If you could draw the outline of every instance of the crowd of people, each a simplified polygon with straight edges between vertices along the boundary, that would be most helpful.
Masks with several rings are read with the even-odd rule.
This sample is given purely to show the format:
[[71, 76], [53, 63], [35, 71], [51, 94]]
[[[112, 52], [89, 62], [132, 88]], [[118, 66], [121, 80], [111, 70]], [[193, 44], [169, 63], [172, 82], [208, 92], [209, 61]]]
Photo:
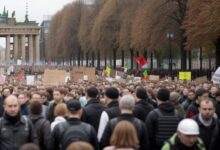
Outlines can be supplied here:
[[94, 82], [89, 82], [69, 83], [65, 85], [55, 86], [35, 85], [37, 86], [19, 85], [13, 85], [9, 84], [3, 85], [0, 100], [0, 149], [5, 150], [107, 150], [217, 150], [220, 145], [220, 131], [219, 127], [220, 109], [220, 90], [218, 86], [208, 82], [199, 84], [191, 83], [181, 83], [173, 81], [163, 81], [153, 82], [147, 81], [126, 83], [128, 82], [110, 82], [102, 80]]

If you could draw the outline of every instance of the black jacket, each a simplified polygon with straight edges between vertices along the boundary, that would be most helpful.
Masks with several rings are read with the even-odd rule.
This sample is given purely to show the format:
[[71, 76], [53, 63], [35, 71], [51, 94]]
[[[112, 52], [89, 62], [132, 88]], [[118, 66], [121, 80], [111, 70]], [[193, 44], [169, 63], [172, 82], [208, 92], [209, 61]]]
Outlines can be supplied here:
[[[62, 122], [62, 123], [57, 124], [54, 128], [53, 132], [52, 132], [49, 144], [49, 149], [52, 150], [58, 150], [62, 149], [58, 146], [61, 145], [61, 141], [66, 137], [63, 137], [64, 133], [66, 133], [67, 129], [70, 129], [68, 128], [63, 129], [63, 124], [66, 124], [66, 122]], [[91, 127], [90, 133], [87, 133], [89, 139], [89, 143], [94, 147], [94, 150], [99, 150], [99, 146], [97, 136], [95, 130], [91, 125], [88, 124], [87, 125]], [[76, 118], [67, 118], [67, 122], [68, 122], [70, 127], [73, 126], [77, 128], [78, 126], [80, 131], [81, 129], [82, 131], [82, 124], [87, 124]], [[63, 145], [66, 146], [68, 145]], [[68, 138], [67, 136], [66, 138]], [[87, 140], [86, 142], [88, 142]]]
[[[140, 148], [140, 150], [148, 150], [149, 146], [149, 140], [148, 133], [147, 129], [142, 121], [137, 118], [136, 118], [131, 114], [121, 114], [120, 116], [109, 121], [106, 127], [100, 142], [101, 149], [103, 149], [105, 147], [110, 145], [110, 139], [113, 132], [114, 128], [119, 121], [125, 120], [131, 122], [133, 124], [137, 131], [137, 135], [139, 140]], [[116, 124], [112, 123], [116, 121]], [[137, 123], [138, 122], [140, 123]]]
[[189, 106], [186, 113], [186, 117], [188, 118], [192, 118], [199, 113], [199, 104], [195, 101], [193, 101]]
[[20, 117], [19, 121], [14, 124], [13, 124], [6, 119], [4, 115], [4, 117], [0, 119], [0, 149], [3, 150], [18, 150], [23, 144], [30, 143], [38, 144], [38, 141], [36, 132], [34, 127], [30, 120], [26, 117], [25, 119], [24, 116], [20, 116]]
[[135, 117], [136, 117], [144, 122], [145, 122], [145, 120], [148, 114], [152, 109], [153, 111], [153, 106], [148, 103], [147, 100], [141, 100], [139, 101], [135, 104], [134, 111], [133, 113]]
[[115, 100], [111, 102], [107, 105], [107, 108], [103, 111], [107, 111], [106, 112], [108, 115], [110, 121], [111, 119], [116, 117], [120, 115], [120, 110], [118, 105], [118, 101]]
[[199, 128], [200, 133], [199, 136], [203, 141], [206, 148], [206, 150], [215, 150], [219, 149], [220, 144], [219, 143], [220, 138], [219, 140], [220, 133], [219, 130], [219, 120], [214, 118], [213, 116], [213, 119], [212, 124], [208, 127], [204, 126], [201, 122], [199, 118], [199, 115], [196, 115], [194, 118], [194, 120], [198, 123], [199, 127]]
[[[158, 117], [159, 117], [157, 113], [155, 111], [151, 111], [148, 115], [145, 122], [147, 128], [149, 132], [150, 144], [151, 147], [149, 148], [152, 150], [160, 150], [162, 145], [157, 145], [156, 142], [156, 135], [158, 128]], [[175, 114], [175, 108], [173, 104], [169, 103], [163, 103], [158, 106], [159, 111], [164, 115], [169, 116], [174, 116]], [[178, 116], [179, 120], [179, 122], [182, 118], [182, 116], [181, 115]], [[170, 121], [168, 120], [167, 120], [168, 122]]]
[[218, 117], [219, 120], [220, 118], [220, 102], [218, 100], [216, 103], [216, 113]]
[[49, 121], [45, 119], [42, 115], [36, 115], [30, 114], [29, 117], [35, 127], [37, 133], [39, 144], [39, 148], [40, 146], [41, 150], [47, 150], [48, 148], [48, 143], [50, 138], [51, 128], [50, 130], [50, 125]]
[[106, 108], [101, 104], [100, 103], [97, 99], [92, 99], [90, 100], [89, 100], [85, 107], [84, 106], [83, 113], [81, 119], [82, 121], [87, 123], [91, 125], [95, 128], [96, 132], [97, 133], [99, 125], [99, 123], [102, 111]]

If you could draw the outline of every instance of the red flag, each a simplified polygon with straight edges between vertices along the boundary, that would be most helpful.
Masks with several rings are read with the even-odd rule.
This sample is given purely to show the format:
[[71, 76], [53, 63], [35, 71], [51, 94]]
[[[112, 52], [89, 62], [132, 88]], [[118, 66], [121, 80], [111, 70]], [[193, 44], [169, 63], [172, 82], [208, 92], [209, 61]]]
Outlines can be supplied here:
[[135, 58], [135, 61], [140, 65], [138, 66], [142, 67], [146, 64], [148, 63], [146, 58], [142, 55], [140, 55], [140, 56]]

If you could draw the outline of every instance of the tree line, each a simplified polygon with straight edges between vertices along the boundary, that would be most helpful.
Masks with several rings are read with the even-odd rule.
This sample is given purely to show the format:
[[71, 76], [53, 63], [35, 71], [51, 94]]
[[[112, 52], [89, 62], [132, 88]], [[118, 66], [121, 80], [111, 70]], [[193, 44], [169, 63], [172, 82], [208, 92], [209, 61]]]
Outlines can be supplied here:
[[149, 55], [152, 61], [153, 55], [161, 54], [161, 51], [168, 51], [169, 45], [167, 36], [168, 32], [173, 34], [172, 43], [173, 53], [178, 53], [181, 61], [181, 70], [187, 70], [187, 59], [189, 62], [189, 69], [191, 69], [191, 52], [196, 49], [199, 49], [201, 54], [210, 58], [215, 56], [216, 62], [216, 67], [220, 66], [220, 0], [195, 0], [191, 1], [187, 0], [93, 0], [93, 4], [85, 4], [83, 0], [77, 0], [67, 5], [53, 16], [50, 26], [47, 45], [46, 58], [57, 58], [57, 57], [66, 61], [77, 60], [77, 65], [83, 65], [83, 60], [87, 60], [85, 65], [89, 66], [89, 60], [91, 60], [91, 65], [95, 67], [95, 60], [97, 60], [97, 68], [100, 68], [100, 61], [102, 58], [107, 66], [107, 59], [113, 67], [116, 68], [116, 59], [121, 58], [123, 67], [124, 65], [124, 58], [128, 56], [131, 60], [131, 69], [133, 69], [133, 58], [141, 53], [146, 57]]

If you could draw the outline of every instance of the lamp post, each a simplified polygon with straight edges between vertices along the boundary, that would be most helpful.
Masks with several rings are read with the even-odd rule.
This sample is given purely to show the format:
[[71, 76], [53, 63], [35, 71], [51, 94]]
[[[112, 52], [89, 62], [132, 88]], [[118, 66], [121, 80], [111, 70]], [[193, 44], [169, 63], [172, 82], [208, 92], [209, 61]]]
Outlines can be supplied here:
[[174, 38], [174, 34], [172, 32], [168, 32], [170, 33], [167, 33], [167, 37], [169, 42], [169, 70], [171, 76], [172, 74], [172, 39]]

